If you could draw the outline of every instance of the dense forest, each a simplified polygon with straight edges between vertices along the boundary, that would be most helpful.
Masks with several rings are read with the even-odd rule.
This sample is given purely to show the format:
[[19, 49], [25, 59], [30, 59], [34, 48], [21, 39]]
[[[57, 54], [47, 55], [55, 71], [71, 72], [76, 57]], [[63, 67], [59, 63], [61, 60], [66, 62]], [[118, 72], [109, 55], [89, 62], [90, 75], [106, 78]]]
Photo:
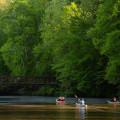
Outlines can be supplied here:
[[[44, 76], [48, 77], [50, 76], [55, 77], [58, 82], [59, 80], [59, 87], [54, 87], [47, 86], [41, 87], [38, 91], [38, 95], [64, 95], [71, 96], [77, 94], [78, 96], [95, 97], [111, 97], [120, 95], [120, 28], [120, 0], [8, 0], [10, 1], [4, 0], [0, 3], [0, 76]], [[5, 86], [0, 88], [0, 92], [8, 95], [11, 90], [11, 94], [16, 89], [19, 96], [25, 88], [10, 88]]]

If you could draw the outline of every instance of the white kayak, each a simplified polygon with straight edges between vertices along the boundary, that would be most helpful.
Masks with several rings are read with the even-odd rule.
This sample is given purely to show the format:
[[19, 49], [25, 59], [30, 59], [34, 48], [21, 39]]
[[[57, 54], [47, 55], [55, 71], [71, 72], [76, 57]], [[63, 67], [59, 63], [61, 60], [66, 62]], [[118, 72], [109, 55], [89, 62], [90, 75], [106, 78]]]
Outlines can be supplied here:
[[87, 107], [87, 105], [85, 104], [76, 103], [76, 106], [79, 107]]
[[107, 101], [108, 104], [120, 104], [120, 102], [118, 101], [115, 102], [111, 101]]

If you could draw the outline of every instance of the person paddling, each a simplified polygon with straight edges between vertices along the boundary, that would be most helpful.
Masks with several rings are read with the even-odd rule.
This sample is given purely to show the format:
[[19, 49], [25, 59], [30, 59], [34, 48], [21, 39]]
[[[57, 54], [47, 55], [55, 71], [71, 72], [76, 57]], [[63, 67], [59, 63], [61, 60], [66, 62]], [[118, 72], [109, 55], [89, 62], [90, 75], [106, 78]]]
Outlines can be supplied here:
[[62, 97], [61, 101], [65, 101], [65, 97]]
[[60, 97], [56, 100], [61, 101], [61, 97]]
[[79, 99], [78, 98], [78, 102], [83, 105], [85, 104], [85, 102], [83, 98]]
[[116, 102], [116, 98], [114, 96], [112, 101], [115, 102]]
[[85, 103], [84, 98], [81, 99], [81, 104], [84, 105]]

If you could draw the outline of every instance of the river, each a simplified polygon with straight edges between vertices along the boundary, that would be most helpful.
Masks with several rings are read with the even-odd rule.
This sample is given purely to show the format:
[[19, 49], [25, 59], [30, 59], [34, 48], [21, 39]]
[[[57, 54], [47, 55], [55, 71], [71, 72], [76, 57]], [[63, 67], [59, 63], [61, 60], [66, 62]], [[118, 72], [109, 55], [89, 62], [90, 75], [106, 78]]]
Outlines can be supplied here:
[[85, 101], [87, 105], [87, 107], [76, 107], [75, 103], [77, 102], [77, 99], [68, 97], [66, 99], [67, 103], [65, 104], [56, 104], [56, 97], [50, 97], [32, 96], [0, 96], [0, 120], [102, 120], [120, 120], [120, 105], [118, 104], [108, 104], [105, 102], [109, 99], [91, 98], [85, 98]]

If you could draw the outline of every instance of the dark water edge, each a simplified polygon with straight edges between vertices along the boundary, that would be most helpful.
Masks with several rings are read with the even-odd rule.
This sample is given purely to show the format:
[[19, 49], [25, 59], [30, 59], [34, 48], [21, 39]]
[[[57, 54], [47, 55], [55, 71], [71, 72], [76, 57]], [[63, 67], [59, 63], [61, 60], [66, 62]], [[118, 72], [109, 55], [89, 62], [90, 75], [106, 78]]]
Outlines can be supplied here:
[[[56, 99], [59, 97], [54, 97], [38, 96], [0, 96], [0, 105], [3, 104], [45, 104], [43, 103], [47, 104], [52, 103], [50, 104], [54, 104], [56, 103]], [[85, 103], [88, 104], [106, 104], [106, 101], [111, 99], [109, 98], [83, 98], [85, 99]], [[77, 102], [78, 100], [78, 98], [72, 97], [66, 97], [67, 104], [72, 104]]]
[[107, 98], [85, 98], [85, 99], [87, 106], [88, 107], [78, 107], [74, 104], [78, 101], [77, 100], [76, 98], [66, 98], [67, 104], [56, 104], [56, 97], [52, 97], [36, 96], [0, 96], [0, 120], [120, 120], [120, 104], [107, 104], [106, 102]]

